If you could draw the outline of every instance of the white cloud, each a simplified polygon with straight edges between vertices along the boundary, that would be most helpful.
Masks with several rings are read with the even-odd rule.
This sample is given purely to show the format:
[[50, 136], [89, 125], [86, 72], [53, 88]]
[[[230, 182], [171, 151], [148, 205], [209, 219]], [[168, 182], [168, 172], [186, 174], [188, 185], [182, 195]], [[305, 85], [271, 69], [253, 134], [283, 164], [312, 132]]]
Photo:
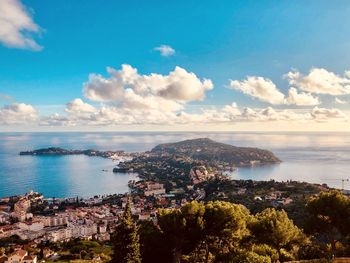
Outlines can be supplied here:
[[175, 54], [175, 48], [174, 50], [171, 46], [167, 45], [160, 45], [162, 46], [155, 47], [154, 50], [160, 52], [161, 56], [162, 56], [166, 57], [171, 56]]
[[91, 105], [82, 101], [80, 98], [77, 98], [67, 103], [66, 106], [66, 111], [69, 113], [80, 114], [91, 113], [96, 112], [96, 109]]
[[252, 97], [275, 105], [282, 104], [291, 104], [300, 106], [304, 106], [317, 105], [321, 103], [318, 98], [313, 96], [309, 93], [302, 92], [300, 93], [293, 87], [289, 89], [288, 93], [288, 97], [278, 90], [277, 86], [269, 79], [261, 77], [255, 76], [248, 76], [245, 80], [241, 81], [235, 80], [230, 80], [230, 87], [233, 89], [238, 90]]
[[297, 71], [292, 71], [288, 72], [285, 76], [288, 80], [290, 84], [295, 86], [300, 89], [312, 93], [320, 94], [339, 95], [350, 94], [350, 71], [345, 71], [344, 76], [340, 76], [334, 73], [322, 68], [312, 68], [308, 75], [303, 75]]
[[253, 76], [248, 76], [245, 80], [241, 81], [235, 80], [230, 80], [230, 88], [238, 90], [248, 95], [263, 101], [268, 102], [272, 104], [283, 104], [284, 100], [284, 94], [279, 91], [274, 83], [269, 79], [261, 77]]
[[111, 68], [107, 68], [110, 77], [106, 78], [96, 74], [91, 74], [88, 81], [83, 86], [83, 92], [85, 97], [93, 101], [108, 102], [112, 102], [120, 108], [137, 109], [155, 109], [163, 111], [177, 111], [183, 109], [186, 102], [191, 101], [201, 100], [205, 98], [205, 92], [213, 88], [212, 80], [206, 79], [200, 80], [194, 73], [188, 72], [184, 69], [180, 67], [175, 67], [175, 69], [167, 75], [156, 74], [142, 75], [137, 72], [137, 69], [129, 65], [122, 65], [121, 71]]
[[[295, 111], [286, 109], [282, 110], [278, 110], [271, 107], [260, 109], [254, 109], [247, 107], [240, 109], [235, 103], [218, 108], [212, 107], [209, 109], [203, 109], [196, 113], [165, 111], [149, 108], [143, 110], [102, 105], [100, 108], [91, 108], [83, 103], [79, 103], [80, 107], [73, 106], [70, 110], [66, 109], [68, 116], [63, 116], [56, 114], [49, 117], [41, 118], [41, 125], [62, 126], [109, 126], [132, 125], [165, 125], [170, 126], [179, 124], [183, 125], [212, 124], [224, 123], [228, 124], [241, 123], [285, 122], [290, 124], [293, 123], [308, 123], [331, 122], [336, 120], [347, 121], [349, 116], [338, 109], [329, 109], [316, 107], [310, 110], [303, 109]], [[89, 108], [87, 111], [81, 109]], [[71, 105], [68, 102], [67, 108]]]
[[32, 33], [38, 33], [40, 29], [38, 25], [33, 21], [31, 16], [25, 6], [21, 2], [20, 0], [0, 0], [0, 42], [4, 44], [5, 46], [14, 48], [18, 48], [36, 50], [41, 50], [42, 48], [32, 37]]
[[159, 95], [165, 98], [170, 99], [185, 101], [201, 100], [205, 98], [205, 92], [209, 90], [213, 89], [213, 84], [211, 80], [207, 79], [200, 80], [194, 73], [189, 73], [184, 69], [180, 67], [176, 67], [174, 71], [170, 72], [166, 79], [166, 85], [162, 88], [159, 89]]
[[319, 98], [315, 97], [311, 94], [309, 93], [301, 92], [299, 93], [294, 87], [290, 88], [288, 92], [288, 96], [285, 100], [285, 103], [288, 104], [296, 105], [301, 106], [305, 106], [316, 105], [320, 104], [320, 102]]
[[37, 112], [33, 106], [27, 104], [21, 103], [13, 103], [15, 104], [7, 105], [5, 106], [0, 109], [0, 123], [3, 124], [7, 125], [14, 124], [25, 124], [34, 122], [38, 119], [38, 115]]
[[340, 110], [335, 108], [331, 109], [315, 107], [315, 108], [312, 109], [311, 114], [315, 121], [326, 121], [330, 119], [348, 119], [348, 117], [345, 113]]
[[347, 104], [347, 101], [340, 99], [336, 97], [335, 99], [335, 103], [340, 104]]

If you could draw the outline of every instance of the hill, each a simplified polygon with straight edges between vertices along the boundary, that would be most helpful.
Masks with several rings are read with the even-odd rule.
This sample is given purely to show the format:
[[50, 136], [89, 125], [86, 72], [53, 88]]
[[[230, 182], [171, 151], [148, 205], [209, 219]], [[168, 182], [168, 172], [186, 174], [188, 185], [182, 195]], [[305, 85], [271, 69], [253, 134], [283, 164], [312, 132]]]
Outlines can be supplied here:
[[155, 147], [151, 151], [151, 153], [160, 155], [167, 154], [190, 157], [191, 159], [210, 162], [215, 161], [225, 162], [231, 165], [242, 166], [260, 165], [277, 163], [281, 162], [272, 152], [258, 148], [242, 147], [238, 147], [214, 141], [208, 138], [199, 138], [197, 139], [187, 140], [174, 143], [161, 144]]

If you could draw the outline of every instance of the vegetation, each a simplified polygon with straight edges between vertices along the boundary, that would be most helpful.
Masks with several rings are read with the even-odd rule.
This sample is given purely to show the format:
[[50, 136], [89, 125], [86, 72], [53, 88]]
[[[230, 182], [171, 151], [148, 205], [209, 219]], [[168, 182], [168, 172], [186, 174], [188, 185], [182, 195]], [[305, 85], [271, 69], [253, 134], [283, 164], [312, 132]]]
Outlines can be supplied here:
[[206, 163], [210, 163], [214, 161], [225, 162], [231, 165], [242, 166], [251, 165], [251, 162], [257, 162], [261, 164], [276, 163], [281, 162], [274, 154], [269, 151], [256, 148], [239, 147], [217, 142], [207, 138], [198, 138], [200, 139], [187, 140], [175, 143], [161, 144], [152, 149], [151, 153], [157, 153], [162, 154], [166, 153], [172, 155], [185, 156], [197, 160], [206, 161]]
[[[327, 262], [334, 257], [350, 257], [350, 198], [335, 190], [322, 192], [309, 198], [302, 216], [302, 227], [295, 224], [284, 209], [267, 208], [254, 214], [243, 205], [225, 201], [189, 202], [180, 208], [172, 209], [159, 209], [157, 221], [143, 221], [137, 222], [132, 218], [130, 204], [128, 203], [112, 237], [112, 247], [107, 243], [77, 239], [66, 243], [55, 243], [38, 246], [32, 253], [40, 255], [39, 250], [44, 248], [58, 253], [60, 257], [58, 262], [90, 262], [98, 260], [105, 262], [148, 263], [152, 262], [199, 263], [229, 262], [264, 263], [311, 260], [315, 262]], [[0, 240], [0, 254], [10, 254], [13, 250], [11, 243], [19, 242], [18, 237], [14, 237]]]
[[335, 255], [340, 255], [349, 254], [350, 250], [349, 244], [350, 222], [350, 199], [338, 191], [334, 190], [327, 192], [321, 192], [319, 196], [311, 198], [307, 204], [306, 209], [308, 213], [305, 228], [307, 232], [315, 236], [320, 242], [332, 245], [331, 246], [332, 252]]
[[[254, 216], [244, 206], [222, 201], [209, 202], [205, 204], [194, 201], [187, 204], [180, 209], [166, 210], [159, 210], [158, 229], [154, 227], [153, 231], [145, 230], [151, 228], [149, 224], [142, 224], [140, 228], [141, 237], [142, 257], [148, 260], [142, 262], [152, 262], [152, 252], [151, 247], [155, 248], [159, 244], [163, 244], [162, 262], [275, 262], [279, 260], [293, 260], [298, 258], [299, 249], [307, 239], [301, 230], [290, 220], [285, 212], [268, 209]], [[167, 246], [164, 248], [164, 241]], [[152, 243], [147, 242], [152, 239]]]
[[139, 225], [140, 247], [142, 262], [168, 262], [204, 262], [284, 262], [288, 261], [317, 259], [321, 262], [326, 262], [335, 256], [350, 256], [349, 228], [350, 212], [350, 202], [349, 197], [345, 196], [338, 191], [328, 191], [311, 198], [306, 205], [306, 215], [304, 219], [305, 231], [294, 224], [285, 211], [268, 208], [254, 215], [245, 206], [223, 201], [210, 201], [206, 203], [194, 201], [189, 203], [178, 209], [160, 209], [157, 224], [150, 221], [144, 221]]
[[113, 257], [111, 262], [120, 263], [141, 263], [140, 252], [140, 248], [139, 239], [138, 228], [132, 218], [130, 206], [130, 203], [128, 202], [125, 208], [124, 213], [120, 221], [112, 238], [113, 245], [114, 249]]

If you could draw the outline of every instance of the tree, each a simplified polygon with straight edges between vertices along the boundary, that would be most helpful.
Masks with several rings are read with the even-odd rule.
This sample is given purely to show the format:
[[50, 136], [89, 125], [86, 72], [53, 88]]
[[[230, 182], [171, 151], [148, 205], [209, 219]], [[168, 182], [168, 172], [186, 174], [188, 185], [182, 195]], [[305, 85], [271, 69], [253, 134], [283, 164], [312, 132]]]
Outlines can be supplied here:
[[287, 214], [284, 210], [278, 211], [272, 208], [264, 209], [261, 213], [256, 214], [252, 221], [250, 222], [249, 227], [253, 236], [254, 242], [262, 244], [266, 244], [277, 250], [280, 256], [286, 254], [285, 250], [286, 251], [290, 251], [305, 242], [306, 238], [302, 231], [298, 227], [294, 225], [293, 221], [289, 219]]
[[128, 202], [125, 208], [124, 212], [113, 236], [112, 239], [114, 250], [113, 256], [111, 262], [116, 263], [141, 263], [140, 248], [139, 239], [138, 228], [136, 224], [133, 220], [131, 214], [130, 203]]
[[335, 252], [337, 241], [347, 236], [350, 231], [350, 199], [340, 192], [341, 191], [333, 190], [326, 192], [322, 192], [317, 196], [310, 198], [306, 206], [306, 210], [308, 214], [305, 228], [308, 232], [318, 236], [320, 239], [324, 239], [326, 242], [331, 244], [333, 252]]
[[246, 226], [246, 222], [250, 212], [243, 206], [221, 201], [211, 202], [205, 204], [194, 201], [187, 204], [180, 209], [166, 210], [160, 210], [158, 220], [159, 225], [164, 237], [167, 242], [172, 248], [172, 262], [180, 262], [181, 259], [187, 262], [209, 262], [209, 259], [213, 259], [217, 255], [222, 254], [222, 255], [231, 253], [233, 248], [238, 246], [238, 244], [243, 237], [248, 234]]
[[217, 201], [213, 202], [208, 202], [205, 207], [205, 213], [203, 217], [205, 222], [204, 235], [204, 242], [206, 253], [206, 263], [210, 255], [215, 255], [218, 259], [226, 254], [230, 254], [233, 250], [239, 246], [239, 243], [248, 233], [246, 226], [247, 221], [250, 216], [249, 212], [244, 206], [221, 201]]
[[180, 262], [183, 253], [189, 253], [197, 246], [201, 239], [203, 234], [203, 229], [204, 225], [203, 220], [203, 216], [205, 209], [204, 204], [194, 201], [185, 205], [181, 209], [165, 210], [163, 209], [159, 211], [158, 223], [163, 234], [163, 237], [168, 243], [172, 249], [172, 262]]
[[157, 226], [151, 221], [149, 220], [141, 222], [139, 231], [140, 235], [140, 248], [142, 260], [142, 263], [152, 263], [156, 261], [161, 262], [167, 262], [169, 258], [171, 258], [170, 248], [168, 240], [164, 238], [164, 236], [158, 226]]

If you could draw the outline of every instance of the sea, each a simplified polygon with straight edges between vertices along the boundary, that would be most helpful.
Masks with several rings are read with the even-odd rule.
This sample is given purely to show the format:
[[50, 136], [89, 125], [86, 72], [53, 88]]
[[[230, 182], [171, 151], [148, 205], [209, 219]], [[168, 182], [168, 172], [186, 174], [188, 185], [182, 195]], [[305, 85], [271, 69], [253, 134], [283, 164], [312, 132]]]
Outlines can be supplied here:
[[42, 193], [47, 197], [88, 197], [92, 196], [128, 192], [127, 182], [138, 178], [136, 174], [113, 173], [113, 169], [118, 163], [112, 160], [99, 157], [90, 157], [81, 155], [71, 156], [20, 156], [18, 152], [53, 146], [71, 149], [122, 150], [129, 152], [146, 151], [159, 144], [197, 138], [208, 138], [221, 142], [238, 146], [256, 147], [269, 150], [282, 160], [281, 164], [249, 168], [239, 168], [228, 175], [235, 179], [270, 180], [282, 181], [293, 180], [315, 183], [326, 184], [332, 187], [350, 189], [350, 133], [332, 133], [314, 132], [310, 133], [280, 132], [271, 133], [261, 132], [64, 132], [60, 133], [50, 132], [36, 133], [0, 133], [0, 197], [23, 194], [32, 190]]

